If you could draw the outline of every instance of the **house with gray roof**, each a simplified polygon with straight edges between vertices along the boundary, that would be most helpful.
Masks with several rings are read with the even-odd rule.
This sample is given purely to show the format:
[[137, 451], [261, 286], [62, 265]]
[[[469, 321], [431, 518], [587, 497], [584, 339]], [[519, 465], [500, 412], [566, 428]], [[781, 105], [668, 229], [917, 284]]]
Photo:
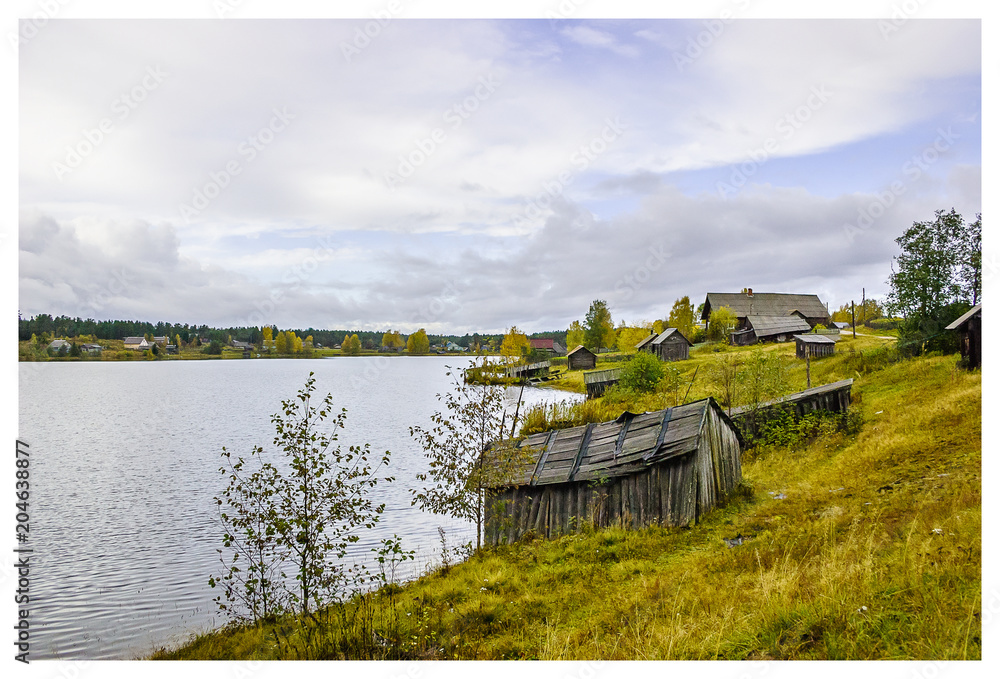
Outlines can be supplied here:
[[811, 328], [817, 325], [827, 326], [830, 321], [830, 313], [816, 294], [762, 293], [754, 293], [751, 288], [745, 292], [735, 293], [707, 293], [701, 317], [702, 321], [708, 321], [713, 310], [726, 306], [733, 311], [738, 321], [737, 330], [745, 330], [749, 327], [747, 320], [749, 316], [776, 317], [785, 317], [791, 315], [796, 315], [805, 320]]

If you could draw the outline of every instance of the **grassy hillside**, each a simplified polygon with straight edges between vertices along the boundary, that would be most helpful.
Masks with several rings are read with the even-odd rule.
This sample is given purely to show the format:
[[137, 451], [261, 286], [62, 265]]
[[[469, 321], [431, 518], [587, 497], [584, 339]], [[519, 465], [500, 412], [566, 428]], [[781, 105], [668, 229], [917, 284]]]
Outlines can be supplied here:
[[284, 619], [258, 628], [233, 629], [202, 636], [177, 651], [158, 653], [157, 658], [322, 658], [761, 659], [980, 659], [981, 499], [981, 374], [955, 370], [955, 356], [922, 358], [886, 365], [845, 356], [816, 361], [819, 384], [854, 373], [854, 395], [865, 421], [856, 437], [830, 432], [811, 441], [747, 451], [744, 457], [745, 492], [692, 527], [594, 531], [486, 550], [466, 562], [330, 610], [303, 626]]

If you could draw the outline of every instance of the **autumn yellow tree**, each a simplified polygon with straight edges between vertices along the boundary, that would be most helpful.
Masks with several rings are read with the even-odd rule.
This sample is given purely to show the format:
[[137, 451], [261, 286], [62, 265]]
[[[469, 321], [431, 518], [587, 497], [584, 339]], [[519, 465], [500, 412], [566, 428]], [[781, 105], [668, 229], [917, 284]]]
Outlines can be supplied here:
[[361, 351], [361, 341], [356, 334], [345, 336], [341, 346], [342, 353], [346, 355], [358, 355]]
[[280, 354], [284, 354], [288, 353], [287, 337], [285, 332], [279, 332], [275, 341], [275, 349], [276, 353]]
[[500, 352], [509, 362], [515, 362], [526, 356], [531, 350], [531, 345], [526, 335], [519, 330], [516, 326], [512, 326], [505, 334], [501, 345]]
[[694, 322], [694, 309], [687, 295], [675, 301], [668, 317], [668, 327], [677, 328], [685, 338], [689, 339], [693, 336]]
[[262, 348], [266, 351], [272, 348], [273, 334], [272, 328], [269, 326], [262, 327], [263, 344]]
[[566, 342], [566, 349], [570, 351], [578, 346], [584, 345], [584, 329], [579, 320], [575, 320], [570, 325], [567, 331]]
[[425, 329], [421, 328], [417, 332], [413, 333], [407, 338], [406, 347], [407, 354], [425, 354], [429, 352], [430, 344]]
[[617, 350], [622, 352], [631, 354], [637, 352], [636, 344], [643, 339], [651, 334], [650, 328], [629, 326], [623, 326], [618, 329]]

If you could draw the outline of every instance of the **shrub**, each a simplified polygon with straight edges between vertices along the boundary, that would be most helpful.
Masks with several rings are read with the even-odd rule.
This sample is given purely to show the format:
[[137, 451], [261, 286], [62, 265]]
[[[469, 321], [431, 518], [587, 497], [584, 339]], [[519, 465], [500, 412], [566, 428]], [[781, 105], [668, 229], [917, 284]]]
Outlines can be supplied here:
[[632, 357], [622, 369], [621, 377], [618, 384], [621, 389], [641, 393], [649, 393], [654, 391], [665, 373], [663, 363], [655, 356], [646, 352], [639, 352]]

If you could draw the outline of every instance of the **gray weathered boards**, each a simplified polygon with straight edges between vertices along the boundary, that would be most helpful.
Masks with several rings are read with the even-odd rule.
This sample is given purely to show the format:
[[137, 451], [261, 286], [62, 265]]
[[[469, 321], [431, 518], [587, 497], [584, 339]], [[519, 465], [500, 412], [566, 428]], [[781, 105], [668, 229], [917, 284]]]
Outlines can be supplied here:
[[687, 525], [722, 502], [741, 481], [740, 443], [735, 427], [715, 401], [710, 398], [670, 409], [640, 414], [625, 413], [616, 420], [531, 435], [517, 444], [531, 451], [521, 472], [487, 504], [486, 539], [491, 544], [510, 542], [530, 531], [546, 538], [576, 530], [586, 521], [598, 526], [623, 525], [634, 527], [652, 524]]

